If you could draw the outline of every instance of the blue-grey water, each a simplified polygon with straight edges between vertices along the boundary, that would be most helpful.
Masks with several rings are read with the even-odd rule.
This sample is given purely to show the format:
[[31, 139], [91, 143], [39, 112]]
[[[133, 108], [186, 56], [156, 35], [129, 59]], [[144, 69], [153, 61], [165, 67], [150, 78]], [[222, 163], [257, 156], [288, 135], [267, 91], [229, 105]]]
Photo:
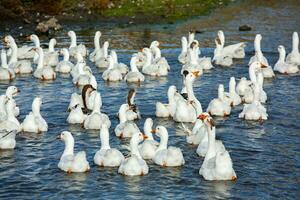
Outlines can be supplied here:
[[[205, 32], [195, 36], [200, 42], [202, 55], [213, 57], [214, 39], [219, 28], [224, 30], [227, 44], [243, 41], [247, 41], [246, 58], [234, 61], [234, 65], [229, 68], [216, 67], [196, 81], [194, 87], [195, 93], [205, 110], [211, 99], [217, 96], [217, 85], [223, 83], [227, 90], [230, 76], [238, 78], [248, 75], [247, 63], [253, 52], [253, 40], [257, 32], [263, 34], [262, 49], [272, 66], [278, 58], [277, 46], [281, 44], [285, 46], [288, 53], [291, 49], [291, 39], [293, 30], [300, 32], [300, 6], [298, 1], [271, 1], [263, 2], [253, 0], [234, 5], [224, 9], [217, 10], [208, 17], [170, 25], [144, 25], [121, 28], [113, 24], [99, 25], [93, 28], [88, 24], [68, 27], [78, 32], [78, 40], [92, 49], [94, 31], [99, 30], [103, 31], [102, 44], [104, 40], [110, 41], [110, 48], [118, 51], [119, 61], [128, 64], [132, 54], [154, 40], [161, 41], [162, 55], [166, 57], [171, 67], [168, 77], [162, 78], [146, 77], [146, 81], [139, 86], [127, 84], [123, 81], [119, 83], [105, 83], [101, 77], [102, 72], [89, 63], [97, 80], [103, 103], [102, 111], [108, 114], [112, 122], [110, 142], [112, 146], [120, 149], [125, 154], [129, 154], [120, 145], [128, 143], [128, 140], [121, 141], [114, 136], [113, 129], [118, 123], [116, 115], [120, 105], [126, 101], [126, 95], [129, 88], [137, 88], [136, 102], [143, 117], [137, 123], [141, 129], [145, 118], [150, 117], [158, 124], [166, 126], [170, 134], [169, 143], [182, 149], [186, 163], [183, 167], [173, 168], [162, 168], [148, 161], [150, 169], [149, 174], [141, 177], [125, 177], [117, 173], [117, 169], [101, 168], [93, 164], [93, 157], [100, 145], [98, 132], [84, 130], [78, 125], [67, 125], [66, 120], [68, 115], [66, 111], [71, 94], [80, 91], [72, 83], [70, 77], [59, 75], [54, 82], [42, 82], [30, 76], [19, 76], [10, 83], [0, 82], [0, 94], [4, 93], [8, 85], [15, 85], [22, 91], [15, 99], [21, 110], [19, 118], [20, 123], [31, 110], [31, 104], [34, 96], [43, 96], [41, 112], [49, 126], [49, 131], [41, 134], [23, 133], [16, 136], [17, 144], [16, 149], [9, 151], [0, 151], [0, 199], [153, 199], [280, 199], [299, 199], [300, 171], [300, 84], [299, 74], [291, 76], [277, 74], [276, 78], [265, 82], [264, 88], [268, 95], [266, 106], [270, 118], [265, 123], [247, 122], [238, 118], [243, 106], [234, 107], [229, 118], [216, 119], [218, 139], [222, 140], [230, 154], [238, 177], [237, 181], [205, 181], [198, 173], [203, 160], [196, 153], [196, 146], [188, 145], [178, 124], [169, 119], [156, 119], [155, 114], [155, 102], [160, 101], [167, 102], [167, 90], [170, 85], [182, 86], [179, 72], [182, 66], [176, 61], [180, 51], [180, 37], [187, 34], [190, 29], [204, 30]], [[75, 150], [85, 150], [91, 166], [90, 172], [78, 174], [66, 174], [58, 169], [57, 164], [64, 148], [63, 142], [54, 139], [63, 130], [70, 130], [75, 138]], [[57, 34], [58, 48], [67, 46], [69, 41], [66, 30]], [[237, 27], [243, 24], [250, 24], [253, 28], [251, 32], [238, 32]], [[42, 43], [46, 43], [49, 38], [41, 38]]]

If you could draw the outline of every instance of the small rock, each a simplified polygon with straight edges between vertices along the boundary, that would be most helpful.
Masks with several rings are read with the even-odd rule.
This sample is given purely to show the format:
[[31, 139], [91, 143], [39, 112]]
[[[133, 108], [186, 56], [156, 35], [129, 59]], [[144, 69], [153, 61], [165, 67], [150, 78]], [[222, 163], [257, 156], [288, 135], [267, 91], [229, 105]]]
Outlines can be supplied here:
[[54, 17], [50, 18], [50, 19], [45, 21], [39, 22], [36, 28], [36, 30], [37, 32], [49, 34], [49, 31], [53, 32], [52, 31], [52, 30], [56, 31], [62, 28], [62, 26], [56, 22], [58, 22], [58, 20]]
[[23, 19], [24, 23], [29, 24], [31, 24], [31, 21], [25, 18], [24, 17], [24, 21]]
[[251, 31], [252, 29], [253, 28], [249, 25], [243, 25], [239, 27], [239, 31]]
[[201, 34], [205, 32], [202, 30], [195, 30], [195, 34]]

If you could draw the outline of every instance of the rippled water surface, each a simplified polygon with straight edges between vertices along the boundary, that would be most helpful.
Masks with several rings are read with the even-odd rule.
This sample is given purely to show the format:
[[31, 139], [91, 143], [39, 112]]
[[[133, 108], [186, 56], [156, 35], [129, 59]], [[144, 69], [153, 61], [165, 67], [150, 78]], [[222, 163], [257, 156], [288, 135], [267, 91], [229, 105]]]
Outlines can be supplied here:
[[[203, 160], [197, 156], [195, 146], [188, 145], [178, 124], [171, 120], [155, 118], [155, 102], [160, 101], [167, 102], [167, 89], [171, 84], [181, 88], [179, 71], [182, 66], [176, 61], [180, 51], [180, 37], [192, 29], [202, 30], [206, 32], [195, 35], [200, 42], [202, 55], [213, 56], [214, 40], [217, 30], [224, 29], [227, 43], [243, 41], [248, 42], [246, 59], [235, 61], [233, 67], [226, 69], [217, 67], [202, 76], [194, 85], [195, 93], [205, 109], [211, 99], [217, 96], [217, 87], [221, 82], [227, 89], [230, 76], [240, 77], [247, 76], [247, 62], [253, 54], [253, 40], [256, 33], [263, 34], [262, 48], [271, 65], [275, 63], [278, 57], [277, 46], [283, 43], [289, 53], [291, 46], [292, 31], [300, 31], [300, 5], [295, 1], [280, 2], [276, 1], [261, 2], [253, 0], [220, 10], [203, 19], [191, 20], [185, 23], [162, 26], [148, 25], [122, 28], [112, 25], [108, 25], [91, 28], [89, 24], [79, 26], [69, 27], [75, 29], [78, 34], [78, 40], [85, 43], [91, 48], [93, 44], [93, 35], [96, 30], [101, 30], [104, 35], [100, 40], [109, 40], [111, 44], [110, 48], [117, 50], [120, 61], [128, 64], [132, 53], [140, 49], [156, 39], [162, 42], [162, 53], [167, 59], [172, 68], [167, 78], [156, 78], [146, 77], [146, 81], [139, 86], [127, 84], [123, 82], [111, 84], [105, 83], [101, 77], [102, 72], [89, 63], [98, 82], [98, 89], [101, 93], [103, 102], [102, 110], [109, 115], [112, 122], [110, 145], [119, 148], [129, 141], [121, 141], [114, 136], [113, 129], [118, 123], [116, 115], [120, 105], [126, 101], [126, 95], [129, 88], [137, 88], [136, 102], [142, 114], [142, 119], [137, 122], [141, 129], [145, 118], [152, 117], [157, 124], [166, 126], [170, 134], [169, 144], [182, 148], [186, 164], [181, 168], [161, 168], [149, 162], [150, 171], [147, 176], [130, 178], [117, 174], [117, 168], [110, 169], [100, 168], [93, 164], [93, 157], [100, 145], [98, 131], [89, 131], [66, 123], [68, 105], [71, 93], [80, 91], [72, 84], [70, 77], [60, 75], [54, 82], [42, 82], [30, 76], [23, 76], [10, 83], [0, 83], [0, 93], [3, 94], [8, 85], [16, 85], [22, 92], [15, 98], [21, 110], [20, 121], [30, 112], [32, 99], [38, 95], [44, 97], [41, 112], [49, 125], [49, 132], [41, 134], [23, 133], [17, 136], [17, 148], [12, 151], [0, 151], [0, 199], [70, 199], [77, 198], [86, 199], [97, 198], [148, 199], [152, 198], [173, 199], [189, 198], [194, 199], [273, 199], [277, 198], [292, 199], [299, 198], [300, 156], [300, 120], [300, 85], [299, 75], [290, 76], [277, 75], [275, 79], [265, 82], [264, 88], [268, 95], [268, 101], [266, 105], [270, 119], [262, 124], [244, 121], [237, 118], [243, 106], [234, 108], [230, 117], [223, 119], [216, 119], [217, 129], [217, 138], [222, 140], [231, 156], [238, 178], [236, 182], [226, 181], [206, 181], [197, 173]], [[69, 130], [75, 135], [75, 150], [86, 150], [92, 171], [82, 174], [67, 174], [56, 168], [64, 147], [63, 142], [54, 139], [62, 130]], [[69, 41], [64, 31], [56, 36], [60, 47], [66, 46]], [[251, 24], [254, 29], [249, 32], [238, 32], [237, 27], [242, 24]], [[47, 42], [48, 38], [42, 38], [42, 43]], [[122, 149], [124, 153], [129, 153]]]

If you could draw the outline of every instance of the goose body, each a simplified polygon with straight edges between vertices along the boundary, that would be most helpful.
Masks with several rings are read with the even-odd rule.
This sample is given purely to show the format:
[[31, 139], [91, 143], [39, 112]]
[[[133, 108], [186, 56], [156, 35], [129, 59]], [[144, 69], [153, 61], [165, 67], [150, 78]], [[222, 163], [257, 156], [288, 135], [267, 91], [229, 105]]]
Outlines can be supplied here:
[[208, 149], [201, 167], [198, 174], [202, 175], [205, 180], [236, 180], [237, 176], [233, 168], [232, 160], [231, 159], [229, 153], [225, 149], [222, 151], [217, 151], [216, 147], [215, 134], [215, 129], [211, 117], [206, 117], [204, 120], [208, 133]]
[[290, 64], [299, 66], [300, 65], [300, 61], [299, 44], [299, 37], [297, 32], [294, 32], [293, 35], [292, 45], [292, 49], [291, 53], [288, 54], [286, 60], [286, 62]]
[[172, 85], [172, 86], [169, 87], [168, 92], [168, 103], [166, 104], [160, 103], [162, 102], [157, 102], [156, 105], [156, 111], [155, 113], [157, 117], [173, 117], [175, 112], [176, 106], [176, 100], [175, 95], [177, 92], [177, 91], [176, 87]]
[[69, 61], [69, 54], [68, 50], [69, 49], [63, 48], [60, 53], [64, 56], [63, 60], [59, 62], [56, 66], [55, 70], [56, 72], [65, 73], [70, 73], [72, 69], [73, 67], [74, 69], [74, 64]]
[[12, 100], [8, 100], [8, 102], [6, 104], [6, 118], [2, 121], [0, 123], [0, 131], [8, 132], [12, 131], [19, 132], [21, 131], [21, 126], [19, 122], [15, 116], [13, 111], [14, 107], [14, 102]]
[[146, 57], [146, 61], [144, 65], [143, 64], [142, 72], [147, 75], [154, 76], [167, 76], [168, 74], [168, 67], [166, 66], [160, 66], [157, 62], [153, 62], [152, 60], [152, 56], [151, 52], [149, 48], [144, 48], [143, 51], [145, 53]]
[[33, 101], [32, 106], [32, 112], [31, 112], [27, 115], [26, 116], [22, 124], [21, 123], [22, 130], [26, 132], [30, 132], [37, 133], [44, 132], [48, 131], [48, 125], [47, 123], [41, 115], [40, 112], [40, 108], [42, 103], [42, 99], [40, 97], [36, 97]]
[[109, 64], [107, 57], [108, 57], [108, 50], [109, 44], [106, 40], [106, 42], [104, 42], [103, 46], [101, 50], [102, 51], [97, 51], [95, 58], [95, 63], [98, 68], [108, 68]]
[[37, 48], [37, 50], [39, 57], [38, 65], [36, 70], [35, 70], [33, 75], [37, 78], [43, 80], [52, 80], [56, 79], [56, 74], [53, 69], [49, 66], [48, 65], [44, 66], [44, 54], [42, 49], [41, 48]]
[[142, 176], [148, 174], [149, 170], [149, 168], [146, 162], [142, 158], [139, 152], [138, 145], [139, 143], [143, 141], [144, 137], [141, 133], [138, 132], [134, 134], [133, 135], [130, 141], [130, 157], [127, 158], [123, 161], [122, 162], [118, 170], [118, 173], [128, 176]]
[[81, 104], [76, 104], [75, 106], [70, 108], [70, 112], [68, 116], [67, 121], [70, 124], [81, 124], [85, 121], [87, 116], [83, 113], [82, 108], [80, 105]]
[[8, 132], [9, 131], [5, 131], [0, 133], [0, 149], [4, 150], [7, 149], [14, 149], [16, 145], [16, 141], [15, 139], [16, 135], [16, 131], [12, 131]]
[[274, 66], [274, 71], [276, 71], [283, 74], [291, 74], [299, 72], [299, 69], [296, 63], [297, 62], [286, 62], [286, 61], [285, 57], [286, 53], [284, 46], [280, 45], [278, 48], [279, 54], [279, 58], [275, 65]]
[[153, 158], [154, 163], [161, 166], [168, 166], [172, 167], [184, 165], [185, 161], [182, 154], [181, 150], [179, 148], [171, 146], [170, 147], [166, 146], [168, 145], [168, 133], [166, 128], [162, 126], [157, 126], [154, 132], [156, 135], [160, 137], [160, 142], [158, 147], [156, 150], [155, 155]]
[[121, 71], [120, 72], [119, 68], [115, 67], [114, 64], [113, 57], [109, 55], [107, 59], [108, 59], [109, 63], [109, 65], [108, 69], [107, 69], [103, 72], [102, 77], [105, 81], [112, 81], [114, 82], [119, 81], [123, 79]]
[[121, 165], [121, 164], [125, 159], [122, 153], [118, 150], [114, 148], [111, 148], [109, 142], [109, 132], [108, 127], [104, 124], [103, 123], [100, 132], [101, 147], [100, 150], [98, 150], [94, 156], [94, 163], [100, 166], [109, 167], [117, 167]]
[[209, 104], [207, 110], [207, 112], [214, 116], [226, 116], [230, 115], [231, 109], [230, 105], [225, 101], [224, 94], [224, 87], [221, 83], [218, 88], [218, 98], [213, 99]]
[[79, 153], [74, 154], [74, 139], [71, 133], [67, 131], [63, 131], [58, 137], [60, 139], [64, 141], [65, 143], [65, 148], [63, 153], [58, 164], [58, 168], [68, 173], [79, 172], [86, 172], [90, 170], [90, 167], [88, 162], [86, 158], [86, 153], [83, 151], [77, 152]]
[[151, 118], [147, 118], [145, 121], [144, 126], [144, 132], [146, 136], [146, 138], [139, 146], [139, 151], [143, 159], [147, 160], [148, 159], [153, 159], [155, 155], [157, 147], [158, 147], [159, 143], [156, 141], [154, 139], [151, 132], [152, 132], [153, 121]]

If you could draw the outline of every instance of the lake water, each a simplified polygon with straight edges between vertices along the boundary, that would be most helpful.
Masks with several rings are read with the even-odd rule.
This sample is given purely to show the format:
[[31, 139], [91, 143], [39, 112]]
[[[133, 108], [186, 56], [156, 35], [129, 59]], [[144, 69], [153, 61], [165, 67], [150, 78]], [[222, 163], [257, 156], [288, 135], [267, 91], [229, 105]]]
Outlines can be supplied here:
[[[278, 75], [273, 79], [265, 82], [264, 88], [268, 95], [266, 106], [270, 118], [262, 124], [254, 122], [247, 122], [238, 118], [243, 106], [234, 107], [229, 118], [216, 119], [218, 139], [222, 140], [230, 154], [238, 177], [237, 181], [205, 181], [198, 173], [203, 160], [196, 155], [196, 146], [188, 145], [178, 124], [168, 119], [155, 119], [155, 102], [160, 101], [167, 102], [167, 90], [170, 85], [182, 86], [179, 72], [182, 66], [176, 61], [180, 51], [180, 38], [191, 29], [203, 30], [204, 33], [195, 35], [200, 42], [202, 55], [212, 57], [216, 32], [220, 29], [224, 30], [227, 44], [243, 41], [247, 41], [246, 59], [236, 60], [231, 68], [216, 67], [194, 83], [194, 91], [205, 110], [211, 99], [216, 98], [218, 84], [224, 84], [227, 91], [230, 76], [238, 78], [248, 75], [247, 63], [253, 54], [253, 40], [257, 32], [263, 34], [262, 49], [270, 64], [274, 65], [278, 57], [277, 46], [283, 44], [289, 53], [291, 49], [292, 31], [300, 31], [300, 4], [296, 1], [270, 1], [264, 2], [252, 0], [235, 4], [221, 10], [217, 10], [208, 17], [186, 21], [181, 23], [165, 25], [141, 25], [122, 28], [113, 24], [81, 25], [70, 25], [69, 29], [74, 29], [78, 34], [78, 40], [92, 49], [94, 31], [99, 30], [103, 31], [102, 44], [104, 40], [110, 41], [110, 49], [116, 49], [121, 62], [128, 64], [132, 54], [154, 40], [161, 41], [162, 55], [166, 57], [172, 69], [167, 78], [156, 78], [146, 77], [146, 81], [139, 86], [127, 85], [124, 81], [117, 83], [105, 83], [101, 77], [102, 72], [89, 63], [97, 80], [103, 103], [102, 111], [108, 114], [112, 122], [110, 142], [112, 147], [118, 148], [127, 153], [120, 145], [128, 143], [128, 140], [121, 141], [114, 136], [113, 129], [119, 123], [116, 115], [120, 105], [126, 101], [127, 91], [131, 88], [137, 88], [136, 102], [142, 114], [142, 119], [136, 122], [141, 129], [147, 116], [153, 118], [156, 124], [167, 126], [170, 135], [169, 144], [182, 148], [186, 164], [181, 168], [162, 168], [149, 162], [150, 174], [140, 177], [125, 177], [117, 173], [117, 168], [110, 169], [97, 167], [93, 162], [94, 153], [100, 148], [99, 131], [86, 131], [79, 126], [67, 125], [66, 120], [68, 115], [66, 111], [71, 94], [79, 91], [72, 83], [70, 77], [59, 75], [54, 82], [42, 82], [30, 76], [19, 76], [11, 83], [0, 82], [0, 94], [4, 93], [8, 85], [15, 85], [22, 91], [15, 99], [22, 112], [18, 118], [22, 122], [26, 114], [30, 113], [32, 100], [36, 96], [43, 96], [41, 112], [49, 126], [49, 131], [42, 134], [22, 133], [17, 136], [17, 148], [11, 151], [0, 151], [0, 199], [100, 199], [181, 199], [185, 198], [196, 199], [299, 199], [300, 165], [300, 84], [299, 74], [291, 76]], [[54, 139], [63, 130], [71, 130], [75, 139], [75, 150], [85, 150], [91, 167], [90, 172], [79, 174], [67, 174], [56, 168], [64, 147], [63, 142]], [[59, 48], [68, 45], [69, 40], [65, 31], [56, 35]], [[238, 25], [249, 24], [253, 27], [251, 32], [238, 32]], [[42, 43], [48, 42], [48, 38], [41, 38]]]

